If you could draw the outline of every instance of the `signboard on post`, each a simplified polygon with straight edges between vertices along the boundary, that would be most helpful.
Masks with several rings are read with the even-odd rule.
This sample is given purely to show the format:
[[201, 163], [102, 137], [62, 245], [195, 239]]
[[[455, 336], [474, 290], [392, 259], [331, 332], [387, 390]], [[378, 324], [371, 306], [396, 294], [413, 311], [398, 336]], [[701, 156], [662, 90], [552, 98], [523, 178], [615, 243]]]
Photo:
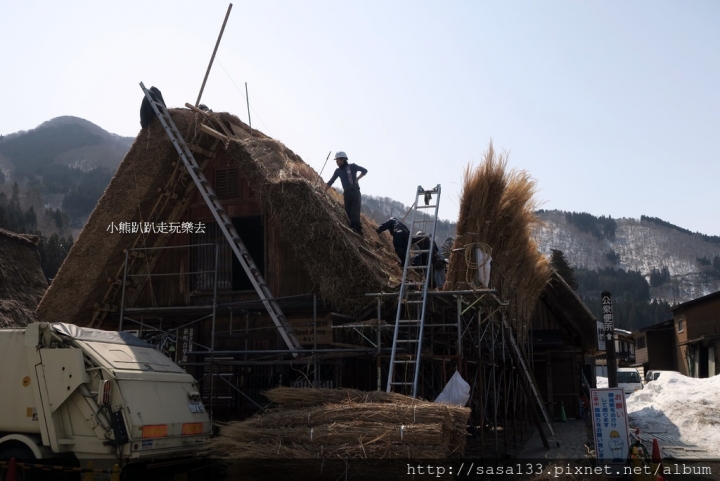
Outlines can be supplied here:
[[608, 341], [612, 340], [612, 336], [614, 331], [613, 308], [612, 303], [612, 297], [610, 293], [605, 291], [601, 294], [602, 314], [602, 319], [605, 331], [605, 337]]
[[597, 336], [598, 348], [597, 346], [598, 351], [606, 351], [605, 332], [605, 328], [603, 322], [597, 320]]
[[617, 369], [615, 348], [614, 335], [614, 327], [613, 310], [612, 297], [611, 293], [604, 290], [601, 294], [602, 318], [605, 330], [606, 356], [608, 371], [608, 388], [617, 388]]
[[590, 389], [590, 396], [596, 458], [599, 465], [605, 465], [616, 466], [618, 470], [622, 470], [627, 461], [630, 444], [625, 395], [623, 388], [607, 388], [605, 389]]

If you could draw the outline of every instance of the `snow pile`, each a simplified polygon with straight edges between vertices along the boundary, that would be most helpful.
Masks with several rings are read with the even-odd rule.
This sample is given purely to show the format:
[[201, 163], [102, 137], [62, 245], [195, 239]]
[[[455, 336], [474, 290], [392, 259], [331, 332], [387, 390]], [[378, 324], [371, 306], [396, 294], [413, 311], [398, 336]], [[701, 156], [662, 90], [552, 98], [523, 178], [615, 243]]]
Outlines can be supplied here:
[[596, 385], [598, 389], [603, 388], [608, 388], [608, 377], [596, 376]]
[[[704, 379], [690, 378], [674, 372], [663, 372], [658, 379], [645, 385], [644, 389], [626, 398], [630, 424], [644, 432], [667, 433], [678, 436], [683, 442], [700, 446], [712, 453], [720, 453], [720, 408], [717, 404], [717, 398], [720, 391], [720, 375]], [[607, 379], [598, 377], [598, 388], [602, 379], [607, 383]]]

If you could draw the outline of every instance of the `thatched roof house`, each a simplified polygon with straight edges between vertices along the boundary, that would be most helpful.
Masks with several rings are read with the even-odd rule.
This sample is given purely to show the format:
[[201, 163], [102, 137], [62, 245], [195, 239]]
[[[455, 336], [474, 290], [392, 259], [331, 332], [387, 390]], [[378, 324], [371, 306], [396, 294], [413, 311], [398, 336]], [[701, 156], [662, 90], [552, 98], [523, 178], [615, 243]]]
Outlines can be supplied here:
[[37, 236], [23, 235], [0, 229], [0, 327], [14, 327], [23, 326], [35, 321], [34, 311], [47, 288], [47, 282], [40, 265], [40, 259], [37, 247], [39, 240]]
[[[36, 311], [44, 320], [98, 326], [106, 316], [118, 316], [125, 250], [139, 247], [174, 246], [179, 248], [165, 251], [141, 251], [131, 254], [125, 306], [144, 305], [159, 307], [198, 305], [212, 290], [212, 275], [206, 272], [214, 268], [214, 249], [200, 246], [205, 243], [219, 243], [219, 292], [226, 301], [257, 298], [226, 243], [159, 121], [155, 121], [146, 129], [142, 130], [114, 176]], [[373, 222], [364, 217], [364, 239], [348, 230], [341, 197], [333, 190], [325, 191], [322, 180], [313, 169], [281, 143], [253, 130], [231, 114], [201, 114], [185, 109], [171, 109], [171, 115], [222, 202], [266, 280], [273, 295], [279, 297], [315, 292], [336, 311], [352, 314], [366, 304], [364, 293], [380, 291], [399, 281], [400, 273], [389, 241], [375, 234]], [[203, 133], [199, 126], [203, 123], [228, 137], [225, 143], [220, 136]], [[177, 275], [150, 281], [136, 275], [149, 273]], [[134, 223], [140, 223], [136, 233], [117, 232]], [[149, 232], [140, 232], [144, 222], [151, 226]], [[192, 222], [191, 231], [178, 227]], [[198, 232], [197, 225], [204, 224], [204, 232]]]

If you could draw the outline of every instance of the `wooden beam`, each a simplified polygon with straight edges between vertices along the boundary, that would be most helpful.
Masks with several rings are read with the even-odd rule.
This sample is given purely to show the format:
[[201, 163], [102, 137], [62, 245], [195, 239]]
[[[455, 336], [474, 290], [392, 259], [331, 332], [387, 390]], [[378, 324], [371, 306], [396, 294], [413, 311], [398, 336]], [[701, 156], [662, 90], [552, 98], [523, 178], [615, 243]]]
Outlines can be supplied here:
[[208, 126], [204, 124], [200, 124], [199, 129], [200, 127], [200, 130], [207, 134], [212, 136], [220, 140], [227, 146], [229, 143], [229, 138], [226, 136]]

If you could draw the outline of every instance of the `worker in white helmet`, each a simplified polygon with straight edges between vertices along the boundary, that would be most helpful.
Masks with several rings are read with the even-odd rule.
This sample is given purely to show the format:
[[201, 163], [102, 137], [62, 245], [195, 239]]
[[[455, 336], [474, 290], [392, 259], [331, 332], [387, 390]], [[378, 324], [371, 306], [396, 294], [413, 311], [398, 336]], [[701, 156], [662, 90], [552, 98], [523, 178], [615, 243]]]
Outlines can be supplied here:
[[337, 178], [339, 177], [342, 183], [345, 209], [350, 223], [350, 227], [362, 237], [362, 228], [360, 219], [361, 205], [361, 195], [358, 181], [367, 174], [367, 169], [357, 165], [348, 163], [348, 158], [345, 152], [340, 151], [335, 154], [335, 159], [338, 166], [330, 180], [326, 183], [325, 190], [329, 189]]

